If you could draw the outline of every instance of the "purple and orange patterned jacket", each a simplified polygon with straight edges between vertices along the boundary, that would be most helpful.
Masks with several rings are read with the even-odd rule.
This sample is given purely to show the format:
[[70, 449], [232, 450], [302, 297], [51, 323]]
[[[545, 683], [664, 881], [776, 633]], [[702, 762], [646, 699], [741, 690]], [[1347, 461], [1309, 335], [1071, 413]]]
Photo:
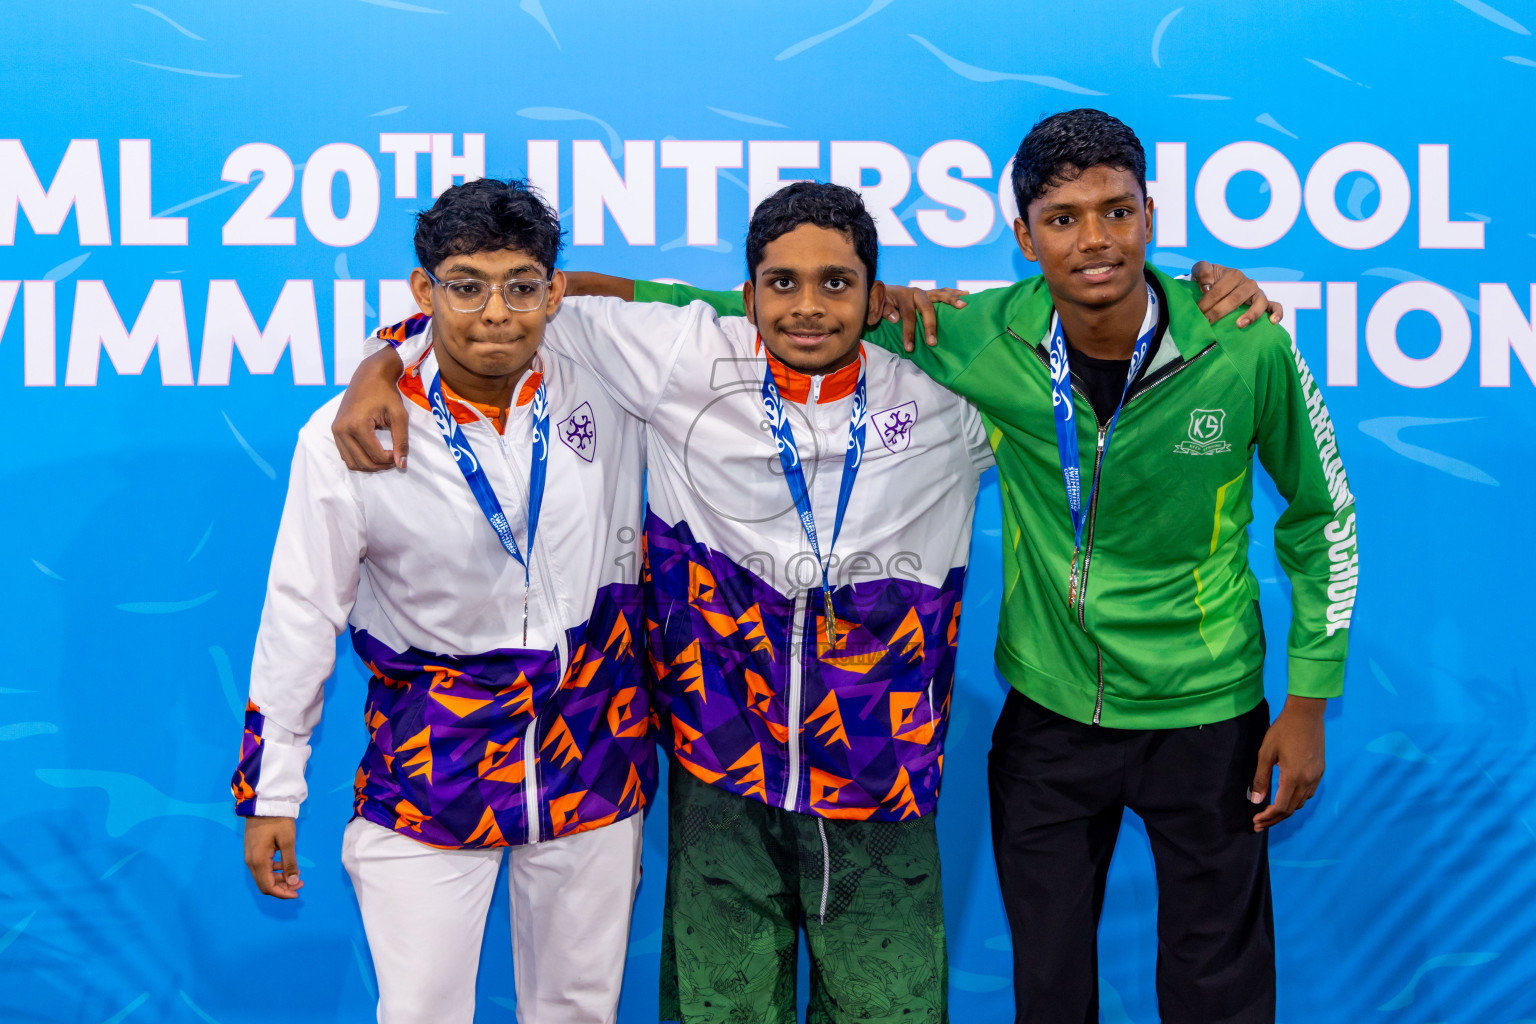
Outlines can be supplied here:
[[[329, 432], [338, 401], [323, 406], [300, 432], [256, 646], [242, 757], [232, 784], [239, 814], [295, 816], [307, 792], [303, 772], [342, 629], [371, 675], [364, 716], [370, 738], [355, 777], [355, 814], [428, 844], [447, 848], [512, 845], [593, 829], [642, 811], [655, 788], [655, 736], [644, 652], [645, 631], [640, 584], [643, 442], [642, 427], [576, 362], [545, 352], [519, 384], [507, 417], [444, 393], [450, 410], [488, 476], [521, 549], [527, 553], [527, 496], [538, 384], [548, 397], [549, 468], [525, 598], [525, 571], [502, 547], [442, 438], [426, 399], [437, 362], [428, 352], [400, 381], [415, 443], [407, 470], [364, 475], [346, 470]], [[430, 323], [418, 316], [380, 334], [430, 345]]]
[[[829, 560], [835, 621], [828, 641], [822, 576], [796, 511], [764, 413], [762, 375], [772, 371], [793, 425], [825, 557], [831, 539], [859, 364], [826, 376], [808, 377], [770, 360], [744, 317], [719, 316], [690, 289], [664, 289], [640, 282], [636, 293], [681, 305], [569, 296], [551, 323], [543, 344], [596, 373], [622, 407], [646, 423], [648, 474], [646, 626], [659, 709], [675, 766], [729, 792], [803, 814], [857, 820], [899, 820], [932, 812], [938, 796], [955, 661], [956, 634], [979, 474], [992, 460], [985, 429], [974, 408], [891, 354], [867, 346], [861, 356], [867, 395], [866, 447], [840, 535]], [[408, 342], [399, 347], [408, 364], [419, 349]]]

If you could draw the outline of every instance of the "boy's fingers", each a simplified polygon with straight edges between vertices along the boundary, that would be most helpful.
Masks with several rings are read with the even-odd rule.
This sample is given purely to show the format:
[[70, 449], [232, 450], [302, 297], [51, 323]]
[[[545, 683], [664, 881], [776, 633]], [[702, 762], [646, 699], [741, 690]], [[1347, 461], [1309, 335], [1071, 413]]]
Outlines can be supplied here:
[[919, 291], [914, 294], [917, 310], [921, 318], [926, 336], [926, 344], [932, 346], [936, 344], [936, 311], [928, 292]]
[[964, 308], [966, 304], [963, 297], [971, 293], [966, 290], [951, 288], [928, 290], [927, 295], [931, 301], [942, 302], [956, 308]]
[[1266, 744], [1260, 749], [1256, 770], [1248, 791], [1248, 798], [1251, 803], [1262, 804], [1268, 793], [1272, 778], [1273, 769], [1276, 763], [1276, 756]]
[[1254, 819], [1255, 829], [1260, 830], [1270, 827], [1289, 817], [1300, 806], [1294, 802], [1297, 795], [1295, 788], [1283, 771], [1275, 801]]
[[1243, 279], [1237, 275], [1224, 275], [1213, 283], [1209, 290], [1205, 292], [1199, 301], [1198, 306], [1212, 322], [1222, 319], [1247, 301], [1238, 288], [1238, 283]]
[[278, 849], [281, 860], [281, 874], [276, 881], [275, 887], [287, 893], [289, 898], [295, 897], [298, 888], [302, 886], [300, 879], [294, 839], [290, 836], [279, 838]]
[[[402, 402], [394, 402], [387, 409], [388, 428], [391, 436], [393, 455], [393, 464], [399, 469], [406, 469], [409, 444], [409, 434], [408, 419]], [[389, 464], [387, 459], [385, 465]]]

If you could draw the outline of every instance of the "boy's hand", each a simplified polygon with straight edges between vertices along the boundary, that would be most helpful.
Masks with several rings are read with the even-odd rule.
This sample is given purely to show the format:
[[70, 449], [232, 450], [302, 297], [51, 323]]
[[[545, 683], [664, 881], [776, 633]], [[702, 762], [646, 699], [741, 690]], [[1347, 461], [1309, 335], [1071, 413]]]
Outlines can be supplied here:
[[1289, 696], [1280, 714], [1271, 725], [1261, 745], [1256, 772], [1248, 794], [1251, 804], [1262, 804], [1270, 788], [1273, 769], [1278, 765], [1280, 772], [1280, 784], [1274, 801], [1253, 818], [1255, 832], [1262, 831], [1289, 817], [1315, 793], [1325, 770], [1324, 699]]
[[1190, 275], [1201, 287], [1202, 297], [1197, 305], [1211, 323], [1215, 323], [1244, 305], [1250, 308], [1237, 319], [1236, 327], [1244, 328], [1257, 321], [1267, 309], [1271, 323], [1279, 324], [1283, 316], [1283, 304], [1270, 301], [1260, 287], [1239, 270], [1201, 261], [1194, 264]]
[[[404, 366], [393, 348], [386, 348], [364, 359], [354, 372], [332, 425], [333, 435], [346, 467], [356, 471], [375, 472], [394, 467], [405, 470], [408, 450], [408, 427], [404, 403], [396, 386]], [[385, 451], [374, 434], [378, 429], [389, 429], [393, 451]]]
[[294, 899], [304, 884], [300, 878], [295, 849], [296, 829], [295, 820], [288, 817], [250, 816], [245, 819], [244, 853], [246, 863], [261, 893], [280, 899]]
[[933, 302], [942, 302], [958, 309], [966, 307], [962, 296], [969, 295], [968, 291], [949, 288], [927, 290], [887, 284], [885, 290], [886, 300], [880, 316], [894, 323], [901, 322], [904, 348], [909, 354], [915, 350], [914, 338], [920, 321], [926, 333], [926, 342], [930, 347], [937, 344], [937, 320]]

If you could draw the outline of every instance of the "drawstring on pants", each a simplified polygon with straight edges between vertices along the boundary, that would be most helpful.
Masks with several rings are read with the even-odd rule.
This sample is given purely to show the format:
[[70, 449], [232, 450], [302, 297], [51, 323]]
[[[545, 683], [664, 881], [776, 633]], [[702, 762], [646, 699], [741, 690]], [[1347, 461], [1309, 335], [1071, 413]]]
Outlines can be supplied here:
[[824, 924], [829, 889], [830, 871], [829, 854], [824, 819], [818, 818], [817, 823], [823, 849], [823, 881], [819, 912], [819, 923]]

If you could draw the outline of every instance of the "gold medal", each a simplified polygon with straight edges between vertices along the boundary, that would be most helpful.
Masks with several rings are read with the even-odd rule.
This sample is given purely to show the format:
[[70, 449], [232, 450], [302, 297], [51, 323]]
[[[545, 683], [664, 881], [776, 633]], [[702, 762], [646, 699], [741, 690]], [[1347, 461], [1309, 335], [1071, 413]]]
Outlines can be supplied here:
[[835, 626], [836, 620], [830, 590], [824, 590], [824, 609], [827, 641], [829, 648], [835, 646], [836, 630]]
[[1077, 597], [1079, 579], [1078, 574], [1078, 561], [1079, 551], [1075, 548], [1069, 572], [1068, 609], [1074, 608]]

